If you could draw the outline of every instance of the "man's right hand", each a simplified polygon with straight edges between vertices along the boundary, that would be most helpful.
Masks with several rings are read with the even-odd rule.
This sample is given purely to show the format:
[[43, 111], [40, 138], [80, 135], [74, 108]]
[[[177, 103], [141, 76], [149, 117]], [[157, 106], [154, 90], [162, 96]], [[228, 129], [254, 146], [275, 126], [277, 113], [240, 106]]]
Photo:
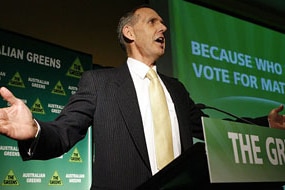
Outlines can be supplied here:
[[271, 128], [284, 129], [285, 129], [285, 115], [281, 114], [282, 110], [283, 112], [284, 107], [285, 106], [281, 105], [280, 106], [271, 110], [268, 115], [268, 119], [269, 125]]
[[9, 107], [1, 108], [0, 109], [0, 134], [2, 134], [13, 139], [18, 140], [25, 140], [34, 138], [36, 134], [38, 129], [37, 125], [32, 116], [31, 112], [24, 102], [20, 99], [15, 97], [7, 88], [1, 86], [0, 90], [0, 94], [10, 105]]

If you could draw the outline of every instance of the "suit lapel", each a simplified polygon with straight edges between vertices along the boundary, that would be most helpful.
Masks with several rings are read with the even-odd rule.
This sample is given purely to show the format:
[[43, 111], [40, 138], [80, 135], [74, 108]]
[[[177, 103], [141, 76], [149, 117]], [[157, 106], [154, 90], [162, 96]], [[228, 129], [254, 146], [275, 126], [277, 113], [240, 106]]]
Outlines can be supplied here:
[[136, 93], [135, 89], [127, 64], [125, 64], [118, 68], [118, 72], [116, 78], [115, 76], [115, 81], [117, 89], [115, 88], [116, 96], [121, 113], [125, 121], [128, 130], [132, 138], [135, 145], [147, 167], [151, 170], [149, 160], [144, 133], [142, 121]]
[[169, 80], [169, 77], [163, 76], [165, 75], [160, 75], [160, 76], [164, 83], [170, 95], [175, 106], [175, 109], [179, 125], [180, 138], [181, 142], [181, 146], [182, 150], [184, 150], [188, 148], [188, 147], [192, 145], [192, 141], [189, 141], [189, 137], [193, 136], [192, 135], [190, 130], [190, 126], [187, 125], [185, 119], [189, 117], [181, 117], [186, 114], [184, 113], [186, 109], [182, 107], [185, 106], [185, 102], [183, 102], [183, 98], [181, 98], [181, 94], [185, 94], [184, 93], [179, 91], [181, 91], [181, 88], [178, 88], [177, 82], [173, 80]]

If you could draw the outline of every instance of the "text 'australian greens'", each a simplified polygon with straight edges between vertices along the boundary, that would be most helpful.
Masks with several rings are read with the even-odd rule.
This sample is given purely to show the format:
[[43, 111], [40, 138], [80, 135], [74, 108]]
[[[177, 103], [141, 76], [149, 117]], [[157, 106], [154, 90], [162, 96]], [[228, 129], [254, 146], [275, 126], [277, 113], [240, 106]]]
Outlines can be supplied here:
[[31, 51], [25, 52], [25, 50], [12, 47], [3, 45], [0, 45], [0, 56], [4, 56], [20, 60], [25, 60], [29, 62], [45, 66], [54, 68], [59, 69], [61, 68], [61, 60], [56, 58], [54, 58], [44, 55], [38, 53], [32, 52]]

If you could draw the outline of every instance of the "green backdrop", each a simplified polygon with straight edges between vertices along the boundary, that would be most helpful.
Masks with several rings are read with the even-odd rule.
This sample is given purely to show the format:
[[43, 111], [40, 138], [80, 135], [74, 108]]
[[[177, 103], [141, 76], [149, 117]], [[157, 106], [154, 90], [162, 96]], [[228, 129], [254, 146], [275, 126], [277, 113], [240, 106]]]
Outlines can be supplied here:
[[[54, 119], [61, 111], [71, 95], [77, 90], [77, 84], [83, 71], [88, 70], [92, 68], [92, 59], [91, 55], [69, 49], [4, 30], [0, 30], [0, 86], [7, 86], [17, 97], [22, 99], [31, 110], [35, 118], [45, 121]], [[92, 153], [91, 132], [90, 128], [85, 139], [72, 148], [69, 152], [60, 157], [45, 161], [22, 161], [18, 149], [16, 141], [9, 139], [4, 136], [0, 136], [0, 159], [1, 163], [0, 178], [0, 189], [6, 190], [7, 189], [19, 190], [27, 189], [31, 190], [46, 189], [69, 189], [67, 190], [89, 189], [91, 184]], [[8, 106], [7, 102], [0, 99], [0, 107], [4, 107]]]
[[[284, 58], [285, 40], [285, 35], [281, 33], [226, 14], [222, 13], [182, 0], [169, 0], [169, 29], [171, 36], [171, 51], [173, 59], [173, 65], [174, 75], [180, 79], [186, 86], [189, 91], [191, 96], [197, 103], [199, 102], [225, 110], [239, 116], [253, 117], [267, 115], [271, 109], [284, 103], [285, 85], [284, 72], [285, 56]], [[215, 111], [205, 110], [213, 117], [225, 118], [225, 116]]]
[[[284, 72], [285, 56], [284, 58], [285, 40], [285, 34], [220, 12], [182, 0], [168, 0], [168, 11], [169, 21], [168, 32], [170, 32], [171, 46], [171, 55], [173, 67], [173, 75], [181, 80], [184, 84], [195, 102], [222, 109], [240, 117], [255, 117], [267, 115], [271, 109], [276, 107], [284, 103], [285, 85]], [[221, 119], [229, 116], [214, 110], [205, 110], [211, 117]]]

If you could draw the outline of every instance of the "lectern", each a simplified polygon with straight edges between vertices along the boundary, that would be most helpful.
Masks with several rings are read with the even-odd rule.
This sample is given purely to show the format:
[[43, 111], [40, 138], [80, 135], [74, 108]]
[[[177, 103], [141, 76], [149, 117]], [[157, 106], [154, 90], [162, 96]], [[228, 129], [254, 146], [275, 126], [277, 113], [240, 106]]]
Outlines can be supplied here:
[[[137, 190], [182, 190], [187, 189], [192, 190], [211, 189], [224, 190], [237, 189], [246, 190], [250, 189], [259, 190], [282, 190], [285, 183], [285, 167], [284, 162], [278, 164], [269, 162], [274, 160], [274, 151], [282, 151], [279, 153], [284, 155], [284, 149], [277, 150], [272, 148], [280, 138], [284, 143], [285, 135], [285, 131], [256, 126], [229, 121], [219, 120], [206, 118], [202, 118], [203, 122], [205, 141], [196, 143], [163, 169], [147, 181], [137, 188]], [[277, 158], [282, 162], [281, 157]]]

